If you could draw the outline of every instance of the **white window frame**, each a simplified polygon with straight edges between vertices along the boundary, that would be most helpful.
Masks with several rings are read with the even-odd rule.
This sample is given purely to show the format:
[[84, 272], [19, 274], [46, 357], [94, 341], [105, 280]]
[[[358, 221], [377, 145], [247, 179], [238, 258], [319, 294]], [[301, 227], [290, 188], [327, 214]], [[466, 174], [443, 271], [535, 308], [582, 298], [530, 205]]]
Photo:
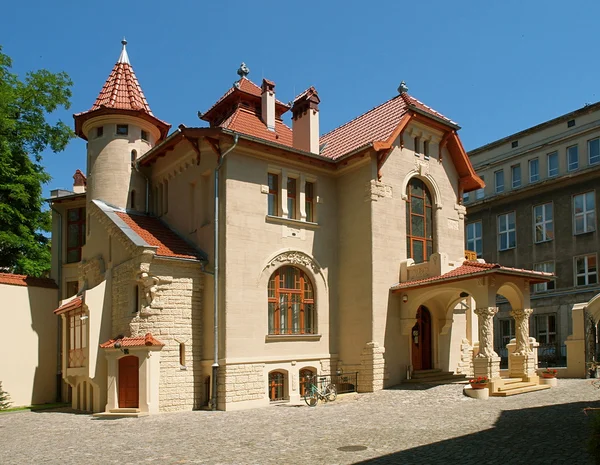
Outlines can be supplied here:
[[[594, 165], [600, 163], [600, 138], [596, 138], [588, 140], [588, 164], [590, 165]], [[597, 145], [597, 153], [594, 157], [594, 161], [592, 161], [592, 154], [591, 145], [594, 141]]]
[[[505, 349], [507, 344], [509, 344], [511, 339], [515, 338], [515, 322], [514, 318], [504, 318], [498, 320], [499, 332], [500, 333], [501, 349]], [[504, 329], [505, 324], [508, 326], [508, 335], [505, 334]]]
[[[555, 261], [545, 261], [547, 262], [542, 262], [534, 264], [533, 271], [548, 272], [555, 273]], [[555, 285], [554, 281], [548, 281], [550, 282], [538, 283], [534, 284], [533, 289], [534, 292], [544, 292], [555, 289]]]
[[[588, 233], [596, 230], [595, 197], [595, 191], [590, 191], [584, 193], [573, 195], [572, 203], [573, 209], [573, 234], [576, 235]], [[583, 208], [581, 212], [576, 212], [575, 205], [576, 199], [580, 197], [584, 198], [582, 204]], [[588, 210], [587, 207], [587, 199], [589, 198], [593, 199], [593, 208]], [[578, 231], [577, 224], [577, 220], [582, 217], [582, 229]]]
[[[550, 202], [542, 204], [534, 205], [533, 210], [533, 238], [535, 243], [540, 243], [550, 241], [554, 239], [553, 210], [553, 202]], [[542, 233], [542, 240], [537, 240], [537, 231], [539, 227]], [[550, 206], [550, 215], [547, 214], [546, 206]], [[536, 211], [539, 208], [541, 208], [541, 214], [539, 216]], [[547, 233], [550, 229], [551, 234]], [[541, 216], [541, 218], [537, 219]]]
[[[497, 216], [498, 245], [498, 250], [503, 251], [512, 249], [516, 248], [517, 244], [516, 229], [516, 211], [511, 211]], [[502, 237], [506, 234], [506, 247], [502, 248]], [[510, 246], [510, 242], [511, 232], [514, 236], [514, 245]], [[510, 222], [510, 217], [512, 214], [514, 228], [509, 228]], [[504, 232], [502, 229], [503, 225], [505, 228]]]
[[[567, 169], [569, 172], [577, 170], [579, 167], [579, 165], [578, 144], [567, 147], [566, 151], [567, 157]], [[575, 159], [572, 163], [571, 159], [571, 156], [573, 152]]]
[[[466, 230], [465, 239], [466, 249], [472, 251], [476, 252], [478, 258], [482, 258], [482, 221], [475, 221], [477, 222], [468, 223], [466, 226]], [[477, 235], [477, 226], [479, 223], [479, 235]], [[479, 251], [476, 249], [479, 244]]]
[[[556, 331], [557, 325], [557, 313], [550, 313], [548, 314], [542, 314], [534, 315], [535, 338], [539, 343], [544, 337], [545, 341], [540, 344], [553, 344], [557, 343], [557, 335]], [[550, 331], [550, 326], [549, 324], [550, 318], [554, 318], [554, 331]]]
[[517, 188], [521, 186], [521, 164], [511, 165], [511, 184], [513, 189]]
[[[495, 193], [500, 193], [504, 192], [504, 170], [499, 170], [494, 172], [495, 189]], [[499, 181], [499, 174], [501, 177], [501, 184], [497, 181]]]
[[[575, 275], [574, 283], [575, 287], [580, 287], [599, 284], [598, 283], [597, 256], [595, 252], [591, 254], [588, 254], [574, 257], [574, 277]], [[578, 265], [580, 260], [583, 260], [584, 270], [581, 274], [578, 271]], [[590, 267], [589, 262], [592, 257], [594, 261], [595, 265], [594, 271], [590, 271]], [[581, 276], [583, 279], [583, 283], [580, 285], [578, 281]]]
[[[539, 181], [539, 160], [536, 156], [536, 158], [530, 159], [528, 163], [529, 169], [529, 181], [530, 183], [534, 183]], [[535, 174], [533, 169], [533, 167], [534, 165], [535, 167]]]
[[[559, 172], [559, 160], [558, 151], [554, 151], [547, 154], [547, 166], [548, 178], [558, 176]], [[555, 161], [556, 159], [556, 165], [555, 172], [551, 171], [550, 162], [551, 156]]]

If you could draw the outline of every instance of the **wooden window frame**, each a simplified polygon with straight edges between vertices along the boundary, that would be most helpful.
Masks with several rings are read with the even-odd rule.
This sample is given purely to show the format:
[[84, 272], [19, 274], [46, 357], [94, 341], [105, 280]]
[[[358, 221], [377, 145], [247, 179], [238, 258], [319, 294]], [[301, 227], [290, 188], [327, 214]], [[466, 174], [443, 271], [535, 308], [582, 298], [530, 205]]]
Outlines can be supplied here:
[[314, 222], [315, 218], [314, 205], [315, 207], [314, 198], [314, 187], [315, 183], [308, 181], [305, 184], [305, 202], [306, 222]]
[[286, 375], [284, 372], [276, 370], [269, 373], [268, 376], [268, 394], [270, 402], [276, 402], [285, 400], [285, 391]]
[[303, 397], [305, 394], [308, 386], [316, 375], [315, 370], [310, 368], [304, 368], [299, 371], [299, 389], [300, 397]]
[[[431, 253], [434, 253], [434, 224], [435, 226], [433, 203], [431, 193], [426, 184], [420, 178], [412, 178], [409, 182], [407, 189], [407, 202], [406, 206], [407, 210], [406, 221], [407, 252], [408, 258], [412, 258], [417, 263], [427, 262], [430, 256], [428, 252], [428, 245], [431, 245]], [[423, 236], [414, 235], [412, 229], [412, 223], [413, 217], [422, 218], [423, 222]], [[413, 199], [423, 199], [423, 214], [413, 212]], [[423, 196], [413, 195], [412, 188], [415, 182], [422, 183]], [[422, 243], [423, 249], [423, 257], [415, 257], [414, 246], [416, 242]], [[431, 225], [428, 225], [427, 218], [428, 209], [429, 209], [431, 218]], [[427, 238], [427, 231], [431, 230], [431, 239]], [[426, 191], [429, 195], [429, 198], [426, 194]]]
[[[81, 249], [85, 243], [86, 233], [85, 235], [86, 223], [86, 207], [77, 207], [79, 208], [67, 209], [67, 215], [66, 254], [66, 263], [76, 263], [81, 261]], [[71, 236], [70, 227], [75, 225], [78, 226], [77, 238], [78, 236], [77, 246], [69, 246]], [[77, 210], [78, 212], [78, 220], [70, 220], [70, 212]], [[71, 260], [69, 257], [71, 251], [77, 251], [77, 260]]]
[[286, 190], [287, 201], [288, 217], [290, 219], [297, 219], [297, 214], [298, 210], [297, 205], [298, 179], [291, 177], [287, 177]]
[[82, 307], [68, 312], [66, 315], [67, 325], [67, 332], [68, 368], [80, 368], [85, 366], [85, 352], [87, 348], [87, 316]]
[[[271, 275], [268, 285], [268, 331], [269, 335], [296, 335], [317, 334], [316, 321], [316, 311], [314, 293], [314, 287], [309, 277], [299, 268], [290, 265], [286, 265], [279, 268]], [[293, 270], [295, 287], [293, 289], [283, 287], [283, 282], [286, 270]], [[299, 304], [298, 327], [294, 329], [294, 316], [292, 306], [293, 300], [292, 296], [298, 296], [301, 298], [295, 303]], [[281, 307], [283, 295], [288, 298], [284, 301], [288, 304], [283, 316]], [[309, 321], [312, 321], [312, 327], [308, 327]], [[282, 328], [282, 321], [286, 326]]]
[[[267, 179], [268, 191], [268, 209], [267, 214], [271, 216], [278, 216], [279, 214], [280, 207], [278, 203], [279, 201], [279, 190], [280, 178], [279, 174], [273, 173], [268, 173]], [[273, 199], [273, 203], [269, 203], [269, 199]], [[272, 186], [272, 180], [274, 180], [274, 186]], [[272, 211], [270, 207], [272, 205], [273, 209]]]

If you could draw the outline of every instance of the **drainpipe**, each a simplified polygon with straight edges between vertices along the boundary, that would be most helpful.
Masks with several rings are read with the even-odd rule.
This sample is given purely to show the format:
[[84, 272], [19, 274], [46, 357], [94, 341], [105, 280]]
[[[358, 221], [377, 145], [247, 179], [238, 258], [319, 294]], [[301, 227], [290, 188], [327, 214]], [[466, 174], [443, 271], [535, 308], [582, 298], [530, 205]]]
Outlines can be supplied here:
[[[62, 389], [62, 362], [61, 358], [62, 340], [62, 317], [58, 317], [57, 342], [57, 356], [56, 393], [56, 401], [61, 403], [62, 399], [61, 391]], [[62, 293], [62, 230], [63, 226], [62, 221], [62, 214], [58, 211], [50, 204], [50, 208], [58, 217], [59, 222], [58, 237], [58, 271], [57, 275], [58, 285], [58, 292], [59, 302], [61, 301]]]
[[217, 408], [217, 376], [219, 364], [219, 357], [218, 350], [219, 344], [218, 319], [219, 271], [219, 170], [222, 165], [226, 155], [234, 149], [238, 142], [238, 134], [234, 134], [234, 144], [221, 155], [214, 172], [214, 299], [214, 362], [212, 366], [212, 385], [211, 410], [215, 411]]

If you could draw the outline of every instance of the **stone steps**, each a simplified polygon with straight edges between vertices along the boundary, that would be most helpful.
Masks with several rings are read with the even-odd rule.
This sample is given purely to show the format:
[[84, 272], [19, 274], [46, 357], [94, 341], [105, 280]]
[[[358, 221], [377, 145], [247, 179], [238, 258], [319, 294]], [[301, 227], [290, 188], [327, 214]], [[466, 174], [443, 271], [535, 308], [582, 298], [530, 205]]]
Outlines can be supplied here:
[[442, 384], [446, 384], [462, 382], [466, 382], [467, 380], [465, 375], [458, 375], [451, 372], [444, 372], [440, 369], [432, 369], [428, 370], [421, 370], [413, 372], [412, 379], [408, 380], [404, 380], [404, 383], [421, 383]]
[[490, 393], [490, 395], [498, 397], [504, 397], [527, 393], [542, 390], [548, 389], [552, 386], [546, 385], [540, 385], [536, 383], [524, 381], [520, 378], [508, 378], [504, 380], [504, 386], [498, 388], [497, 392]]
[[93, 416], [99, 418], [126, 418], [128, 417], [133, 418], [137, 418], [150, 415], [148, 412], [142, 412], [136, 408], [116, 408], [109, 411], [105, 412], [94, 413]]

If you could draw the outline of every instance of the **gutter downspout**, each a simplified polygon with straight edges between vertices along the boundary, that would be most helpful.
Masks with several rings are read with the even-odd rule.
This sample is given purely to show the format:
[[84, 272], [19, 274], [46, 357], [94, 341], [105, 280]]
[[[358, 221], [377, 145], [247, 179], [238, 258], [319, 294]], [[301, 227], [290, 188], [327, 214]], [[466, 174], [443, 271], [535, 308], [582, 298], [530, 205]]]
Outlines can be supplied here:
[[219, 170], [222, 165], [226, 155], [232, 151], [237, 146], [239, 137], [238, 134], [234, 134], [234, 144], [221, 155], [214, 172], [214, 298], [213, 296], [214, 306], [214, 362], [212, 366], [212, 385], [211, 410], [215, 411], [217, 408], [217, 377], [219, 365], [219, 355], [218, 351], [219, 345], [218, 306], [219, 284]]
[[[56, 402], [62, 402], [62, 359], [61, 355], [62, 341], [62, 317], [58, 317], [57, 344], [57, 362], [56, 385]], [[50, 204], [50, 207], [53, 212], [58, 215], [59, 222], [58, 237], [58, 270], [57, 274], [58, 286], [58, 299], [60, 304], [62, 293], [62, 229], [63, 227], [62, 214], [58, 211]]]

